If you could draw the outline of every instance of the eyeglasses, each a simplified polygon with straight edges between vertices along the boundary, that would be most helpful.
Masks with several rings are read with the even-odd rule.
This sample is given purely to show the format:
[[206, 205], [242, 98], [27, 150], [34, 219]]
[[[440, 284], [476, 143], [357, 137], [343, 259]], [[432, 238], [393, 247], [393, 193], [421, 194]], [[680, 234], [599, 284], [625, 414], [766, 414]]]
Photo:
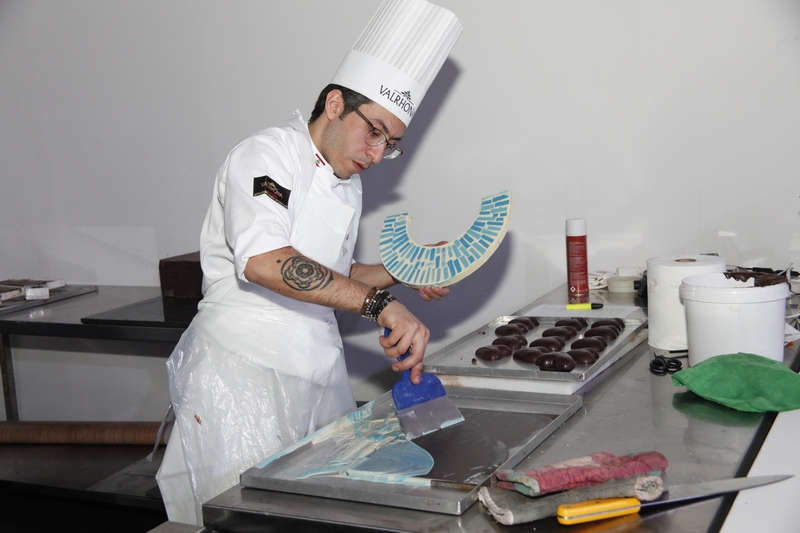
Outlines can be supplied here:
[[381, 146], [385, 145], [384, 152], [382, 158], [388, 160], [393, 159], [403, 154], [402, 150], [394, 144], [389, 143], [386, 134], [374, 126], [372, 122], [357, 109], [353, 110], [369, 125], [371, 129], [365, 136], [365, 142], [371, 146]]

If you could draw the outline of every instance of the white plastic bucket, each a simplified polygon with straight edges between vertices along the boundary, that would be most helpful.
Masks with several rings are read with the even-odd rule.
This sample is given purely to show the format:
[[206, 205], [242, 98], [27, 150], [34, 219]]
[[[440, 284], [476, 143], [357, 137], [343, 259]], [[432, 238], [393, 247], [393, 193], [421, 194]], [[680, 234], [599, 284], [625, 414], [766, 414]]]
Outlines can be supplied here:
[[693, 366], [713, 356], [740, 352], [757, 354], [778, 361], [783, 361], [784, 351], [786, 298], [791, 294], [787, 283], [758, 287], [754, 286], [754, 278], [745, 282], [727, 278], [724, 273], [706, 273], [687, 277], [682, 280], [679, 292], [684, 304], [686, 316], [689, 366]]

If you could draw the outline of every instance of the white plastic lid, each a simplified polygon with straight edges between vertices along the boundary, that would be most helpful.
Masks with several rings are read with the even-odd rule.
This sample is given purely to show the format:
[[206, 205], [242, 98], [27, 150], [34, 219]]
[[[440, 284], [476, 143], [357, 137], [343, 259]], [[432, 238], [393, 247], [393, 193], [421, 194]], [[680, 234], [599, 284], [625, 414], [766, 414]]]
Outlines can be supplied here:
[[581, 236], [586, 235], [587, 232], [586, 219], [582, 218], [575, 219], [566, 219], [566, 236]]
[[751, 279], [745, 282], [727, 278], [724, 273], [708, 273], [690, 276], [683, 279], [678, 292], [682, 298], [694, 301], [714, 303], [736, 304], [765, 302], [785, 299], [790, 296], [789, 283], [782, 283], [759, 287], [754, 286], [754, 280]]

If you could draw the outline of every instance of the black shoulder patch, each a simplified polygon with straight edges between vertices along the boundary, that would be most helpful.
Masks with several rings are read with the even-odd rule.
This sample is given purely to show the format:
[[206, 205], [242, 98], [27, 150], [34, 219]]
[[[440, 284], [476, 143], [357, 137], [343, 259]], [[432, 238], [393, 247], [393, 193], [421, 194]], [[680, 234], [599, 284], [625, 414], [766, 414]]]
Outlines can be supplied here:
[[273, 179], [268, 176], [254, 178], [253, 193], [253, 197], [266, 194], [273, 200], [288, 210], [288, 204], [291, 190], [285, 188], [276, 183]]

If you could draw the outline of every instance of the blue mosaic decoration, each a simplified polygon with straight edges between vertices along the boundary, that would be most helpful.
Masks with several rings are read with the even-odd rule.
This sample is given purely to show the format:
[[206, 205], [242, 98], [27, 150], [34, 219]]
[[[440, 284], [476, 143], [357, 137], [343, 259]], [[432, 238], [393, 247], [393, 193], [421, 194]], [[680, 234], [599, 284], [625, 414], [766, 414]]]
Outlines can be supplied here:
[[429, 286], [447, 286], [463, 279], [479, 268], [494, 252], [502, 241], [508, 229], [513, 208], [512, 196], [509, 190], [482, 199], [480, 211], [473, 224], [461, 236], [445, 245], [432, 247], [420, 245], [411, 239], [408, 233], [411, 219], [407, 212], [386, 217], [380, 237], [380, 253], [383, 264], [390, 274], [404, 285], [414, 288]]

